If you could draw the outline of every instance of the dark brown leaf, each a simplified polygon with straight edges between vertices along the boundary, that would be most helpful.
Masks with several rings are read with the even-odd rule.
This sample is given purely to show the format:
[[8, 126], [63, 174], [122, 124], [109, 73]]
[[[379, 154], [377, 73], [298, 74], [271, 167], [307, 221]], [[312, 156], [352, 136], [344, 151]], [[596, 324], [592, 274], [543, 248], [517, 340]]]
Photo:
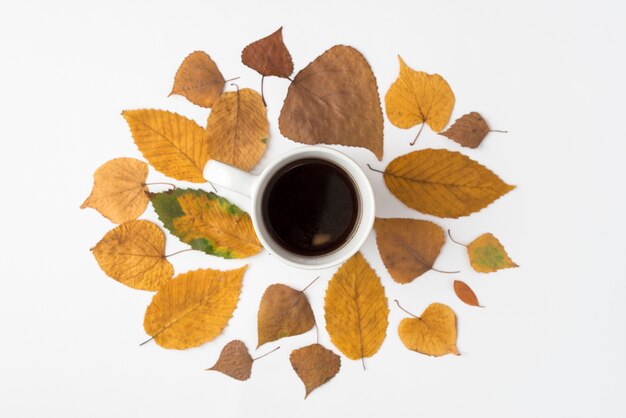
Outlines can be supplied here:
[[305, 398], [315, 389], [333, 378], [339, 371], [341, 364], [340, 357], [331, 351], [319, 344], [314, 344], [292, 351], [290, 357], [290, 361], [294, 370], [305, 385], [306, 394]]
[[459, 299], [465, 303], [472, 306], [481, 307], [476, 296], [472, 289], [465, 283], [456, 279], [454, 282], [454, 290]]
[[291, 56], [283, 41], [282, 27], [270, 35], [246, 46], [242, 52], [242, 62], [247, 66], [253, 69], [264, 76], [274, 76], [287, 78], [292, 74], [294, 67]]
[[465, 147], [473, 148], [477, 148], [488, 133], [489, 131], [489, 127], [486, 122], [478, 112], [471, 112], [456, 120], [452, 126], [444, 132], [439, 135], [443, 135]]
[[239, 340], [233, 340], [224, 346], [218, 359], [215, 365], [208, 370], [218, 371], [240, 381], [244, 381], [250, 378], [253, 360], [243, 342]]

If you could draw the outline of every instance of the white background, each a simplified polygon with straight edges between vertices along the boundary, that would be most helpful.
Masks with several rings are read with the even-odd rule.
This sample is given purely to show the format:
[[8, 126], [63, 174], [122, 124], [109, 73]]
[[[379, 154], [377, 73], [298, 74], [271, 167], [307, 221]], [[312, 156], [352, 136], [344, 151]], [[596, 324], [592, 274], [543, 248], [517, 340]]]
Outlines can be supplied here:
[[[1, 214], [0, 268], [0, 417], [385, 417], [623, 417], [626, 364], [624, 243], [626, 239], [624, 190], [626, 146], [624, 128], [626, 11], [621, 1], [412, 1], [210, 2], [46, 2], [2, 1], [0, 8]], [[256, 347], [256, 313], [263, 290], [275, 281], [302, 288], [318, 273], [293, 270], [262, 254], [247, 260], [223, 260], [193, 251], [171, 258], [177, 272], [206, 267], [230, 269], [249, 263], [238, 308], [223, 335], [202, 347], [181, 352], [165, 350], [152, 343], [139, 347], [144, 338], [143, 314], [153, 295], [125, 287], [101, 273], [89, 250], [113, 225], [95, 211], [78, 209], [91, 189], [93, 170], [109, 159], [122, 156], [142, 158], [120, 113], [123, 109], [158, 108], [179, 112], [205, 125], [208, 112], [177, 96], [167, 98], [177, 66], [188, 53], [200, 49], [212, 55], [226, 78], [240, 76], [239, 85], [259, 89], [260, 76], [240, 63], [241, 48], [282, 26], [297, 71], [335, 43], [350, 44], [364, 53], [377, 77], [382, 97], [398, 74], [397, 53], [416, 69], [443, 74], [457, 95], [452, 120], [470, 111], [480, 111], [494, 129], [507, 129], [509, 134], [490, 134], [478, 150], [461, 150], [519, 187], [481, 212], [459, 220], [435, 220], [465, 243], [487, 230], [499, 237], [520, 267], [484, 276], [472, 272], [462, 248], [448, 242], [435, 266], [463, 272], [454, 276], [430, 272], [405, 287], [392, 282], [378, 255], [373, 233], [362, 252], [381, 277], [390, 301], [396, 298], [417, 315], [434, 300], [451, 305], [458, 315], [458, 346], [463, 355], [431, 358], [406, 350], [395, 332], [403, 313], [392, 304], [387, 338], [378, 354], [366, 360], [367, 370], [343, 356], [340, 374], [303, 401], [304, 388], [287, 361], [291, 350], [314, 342], [314, 332], [280, 341], [281, 350], [255, 363], [251, 380], [242, 383], [203, 369], [212, 365], [224, 343], [239, 337], [251, 348]], [[362, 164], [370, 163], [381, 169], [395, 157], [422, 146], [458, 150], [459, 146], [425, 128], [415, 148], [408, 145], [416, 130], [401, 130], [386, 122], [384, 160], [380, 162], [367, 150], [340, 148]], [[278, 133], [277, 119], [289, 82], [274, 78], [265, 80], [272, 136], [266, 155], [254, 171], [259, 172], [272, 158], [297, 145]], [[379, 173], [367, 172], [376, 192], [378, 216], [432, 219], [407, 208], [388, 192]], [[456, 277], [472, 285], [486, 309], [470, 308], [456, 299], [451, 286]], [[329, 268], [307, 292], [319, 322], [323, 320], [323, 295], [334, 270]], [[173, 237], [167, 241], [167, 253], [187, 247]], [[224, 195], [246, 208], [246, 198], [224, 191]], [[320, 342], [334, 350], [325, 329]], [[166, 179], [151, 169], [150, 182]], [[278, 344], [268, 344], [254, 354], [262, 354]], [[150, 207], [142, 218], [156, 220]]]

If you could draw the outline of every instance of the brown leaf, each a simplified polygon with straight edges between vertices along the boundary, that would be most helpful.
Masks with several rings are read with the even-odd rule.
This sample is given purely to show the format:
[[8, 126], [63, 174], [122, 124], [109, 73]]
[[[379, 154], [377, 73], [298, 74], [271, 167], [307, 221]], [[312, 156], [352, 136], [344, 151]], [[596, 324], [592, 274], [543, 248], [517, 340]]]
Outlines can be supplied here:
[[243, 342], [239, 340], [233, 340], [224, 346], [215, 365], [206, 370], [218, 371], [240, 381], [244, 381], [250, 378], [251, 374], [252, 365], [254, 361], [248, 351], [248, 350]]
[[398, 329], [398, 333], [401, 340], [408, 349], [424, 354], [432, 356], [441, 356], [446, 354], [450, 354], [460, 355], [456, 346], [457, 331], [456, 324], [456, 317], [454, 311], [446, 305], [438, 303], [433, 303], [427, 307], [420, 317], [404, 318], [400, 323]]
[[390, 219], [376, 218], [374, 225], [378, 247], [383, 261], [393, 279], [399, 283], [408, 283], [431, 269], [440, 252], [445, 240], [443, 229], [432, 222], [419, 220], [394, 218]]
[[471, 266], [475, 271], [483, 273], [488, 273], [507, 268], [516, 268], [518, 266], [508, 255], [505, 249], [498, 239], [490, 233], [485, 233], [474, 240], [467, 246], [467, 250]]
[[290, 86], [279, 119], [280, 132], [289, 139], [306, 144], [334, 144], [350, 146], [364, 147], [372, 151], [380, 161], [383, 153], [383, 119], [375, 76], [365, 58], [355, 49], [349, 46], [337, 45], [326, 51], [297, 74]]
[[456, 218], [481, 210], [500, 197], [516, 187], [505, 183], [495, 174], [491, 170], [462, 154], [442, 149], [424, 149], [403, 155], [391, 161], [385, 170], [384, 175], [385, 182], [390, 191], [406, 205], [423, 213], [441, 217]]
[[384, 288], [375, 272], [359, 251], [339, 268], [330, 281], [326, 292], [324, 309], [327, 330], [334, 345], [347, 357], [354, 360], [373, 356], [379, 349], [385, 339], [389, 313]]
[[81, 208], [92, 207], [114, 223], [122, 223], [126, 221], [133, 220], [140, 216], [145, 210], [149, 200], [147, 194], [148, 190], [145, 184], [148, 173], [148, 166], [145, 162], [132, 158], [116, 158], [105, 163], [94, 172], [94, 184], [90, 195], [81, 206]]
[[143, 220], [131, 220], [120, 225], [108, 232], [96, 246], [92, 248], [92, 252], [102, 270], [109, 276], [123, 284], [132, 288], [142, 290], [155, 291], [171, 279], [174, 273], [173, 267], [165, 257], [165, 235], [157, 225], [149, 221]]
[[284, 337], [298, 335], [308, 331], [313, 328], [315, 321], [310, 305], [305, 294], [292, 288], [282, 284], [273, 284], [267, 288], [260, 303], [258, 314], [258, 347], [268, 342], [274, 341]]
[[315, 389], [332, 379], [339, 371], [341, 364], [340, 357], [331, 351], [319, 344], [313, 344], [293, 351], [290, 356], [290, 361], [294, 370], [305, 386], [305, 398]]
[[287, 78], [292, 74], [294, 67], [291, 56], [283, 41], [282, 27], [270, 35], [254, 42], [245, 47], [242, 53], [242, 63], [265, 76], [274, 76]]
[[246, 88], [232, 92], [226, 92], [215, 103], [209, 116], [206, 129], [208, 149], [212, 159], [220, 161], [248, 171], [256, 165], [265, 151], [269, 134], [269, 125], [266, 108], [260, 95], [254, 90]]
[[210, 108], [213, 104], [221, 95], [225, 84], [225, 80], [214, 61], [205, 52], [199, 51], [195, 51], [186, 57], [180, 66], [175, 76], [174, 84], [170, 95], [175, 94], [185, 96], [190, 102], [203, 107]]
[[471, 306], [481, 307], [476, 296], [472, 289], [465, 283], [456, 279], [454, 282], [454, 290], [459, 299], [465, 303]]
[[471, 112], [456, 120], [452, 126], [440, 134], [451, 139], [465, 147], [473, 148], [477, 148], [488, 133], [489, 131], [489, 127], [486, 122], [478, 112]]

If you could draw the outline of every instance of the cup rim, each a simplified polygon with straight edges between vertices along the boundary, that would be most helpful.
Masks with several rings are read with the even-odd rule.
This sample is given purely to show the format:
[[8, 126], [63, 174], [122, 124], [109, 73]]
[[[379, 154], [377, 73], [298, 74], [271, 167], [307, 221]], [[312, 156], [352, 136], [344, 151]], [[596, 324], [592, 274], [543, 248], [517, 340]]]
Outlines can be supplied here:
[[[368, 237], [373, 227], [375, 219], [375, 199], [372, 186], [363, 169], [350, 157], [344, 153], [329, 147], [317, 145], [310, 145], [293, 149], [281, 155], [272, 161], [261, 173], [256, 180], [251, 195], [251, 216], [256, 234], [266, 250], [280, 261], [286, 264], [300, 269], [313, 270], [328, 268], [342, 263], [358, 252]], [[264, 229], [259, 226], [263, 221], [260, 215], [263, 196], [260, 189], [269, 179], [272, 175], [286, 164], [290, 164], [289, 158], [300, 154], [304, 155], [315, 152], [330, 155], [341, 161], [330, 160], [342, 168], [352, 177], [360, 197], [362, 208], [359, 222], [351, 237], [338, 251], [339, 256], [325, 262], [306, 264], [283, 256], [280, 251], [274, 251], [275, 247], [267, 241], [263, 233]], [[366, 219], [365, 214], [367, 208], [370, 215]], [[367, 198], [369, 208], [364, 207]]]

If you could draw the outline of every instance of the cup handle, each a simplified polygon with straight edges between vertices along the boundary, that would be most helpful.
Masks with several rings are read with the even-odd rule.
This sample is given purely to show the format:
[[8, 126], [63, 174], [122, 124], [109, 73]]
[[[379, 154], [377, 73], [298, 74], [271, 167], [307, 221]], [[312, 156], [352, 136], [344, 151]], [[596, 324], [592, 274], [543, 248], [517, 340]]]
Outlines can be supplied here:
[[251, 196], [252, 189], [256, 181], [258, 176], [256, 176], [232, 166], [215, 160], [209, 160], [205, 166], [203, 173], [204, 178], [209, 182], [219, 185], [242, 194], [249, 197]]

